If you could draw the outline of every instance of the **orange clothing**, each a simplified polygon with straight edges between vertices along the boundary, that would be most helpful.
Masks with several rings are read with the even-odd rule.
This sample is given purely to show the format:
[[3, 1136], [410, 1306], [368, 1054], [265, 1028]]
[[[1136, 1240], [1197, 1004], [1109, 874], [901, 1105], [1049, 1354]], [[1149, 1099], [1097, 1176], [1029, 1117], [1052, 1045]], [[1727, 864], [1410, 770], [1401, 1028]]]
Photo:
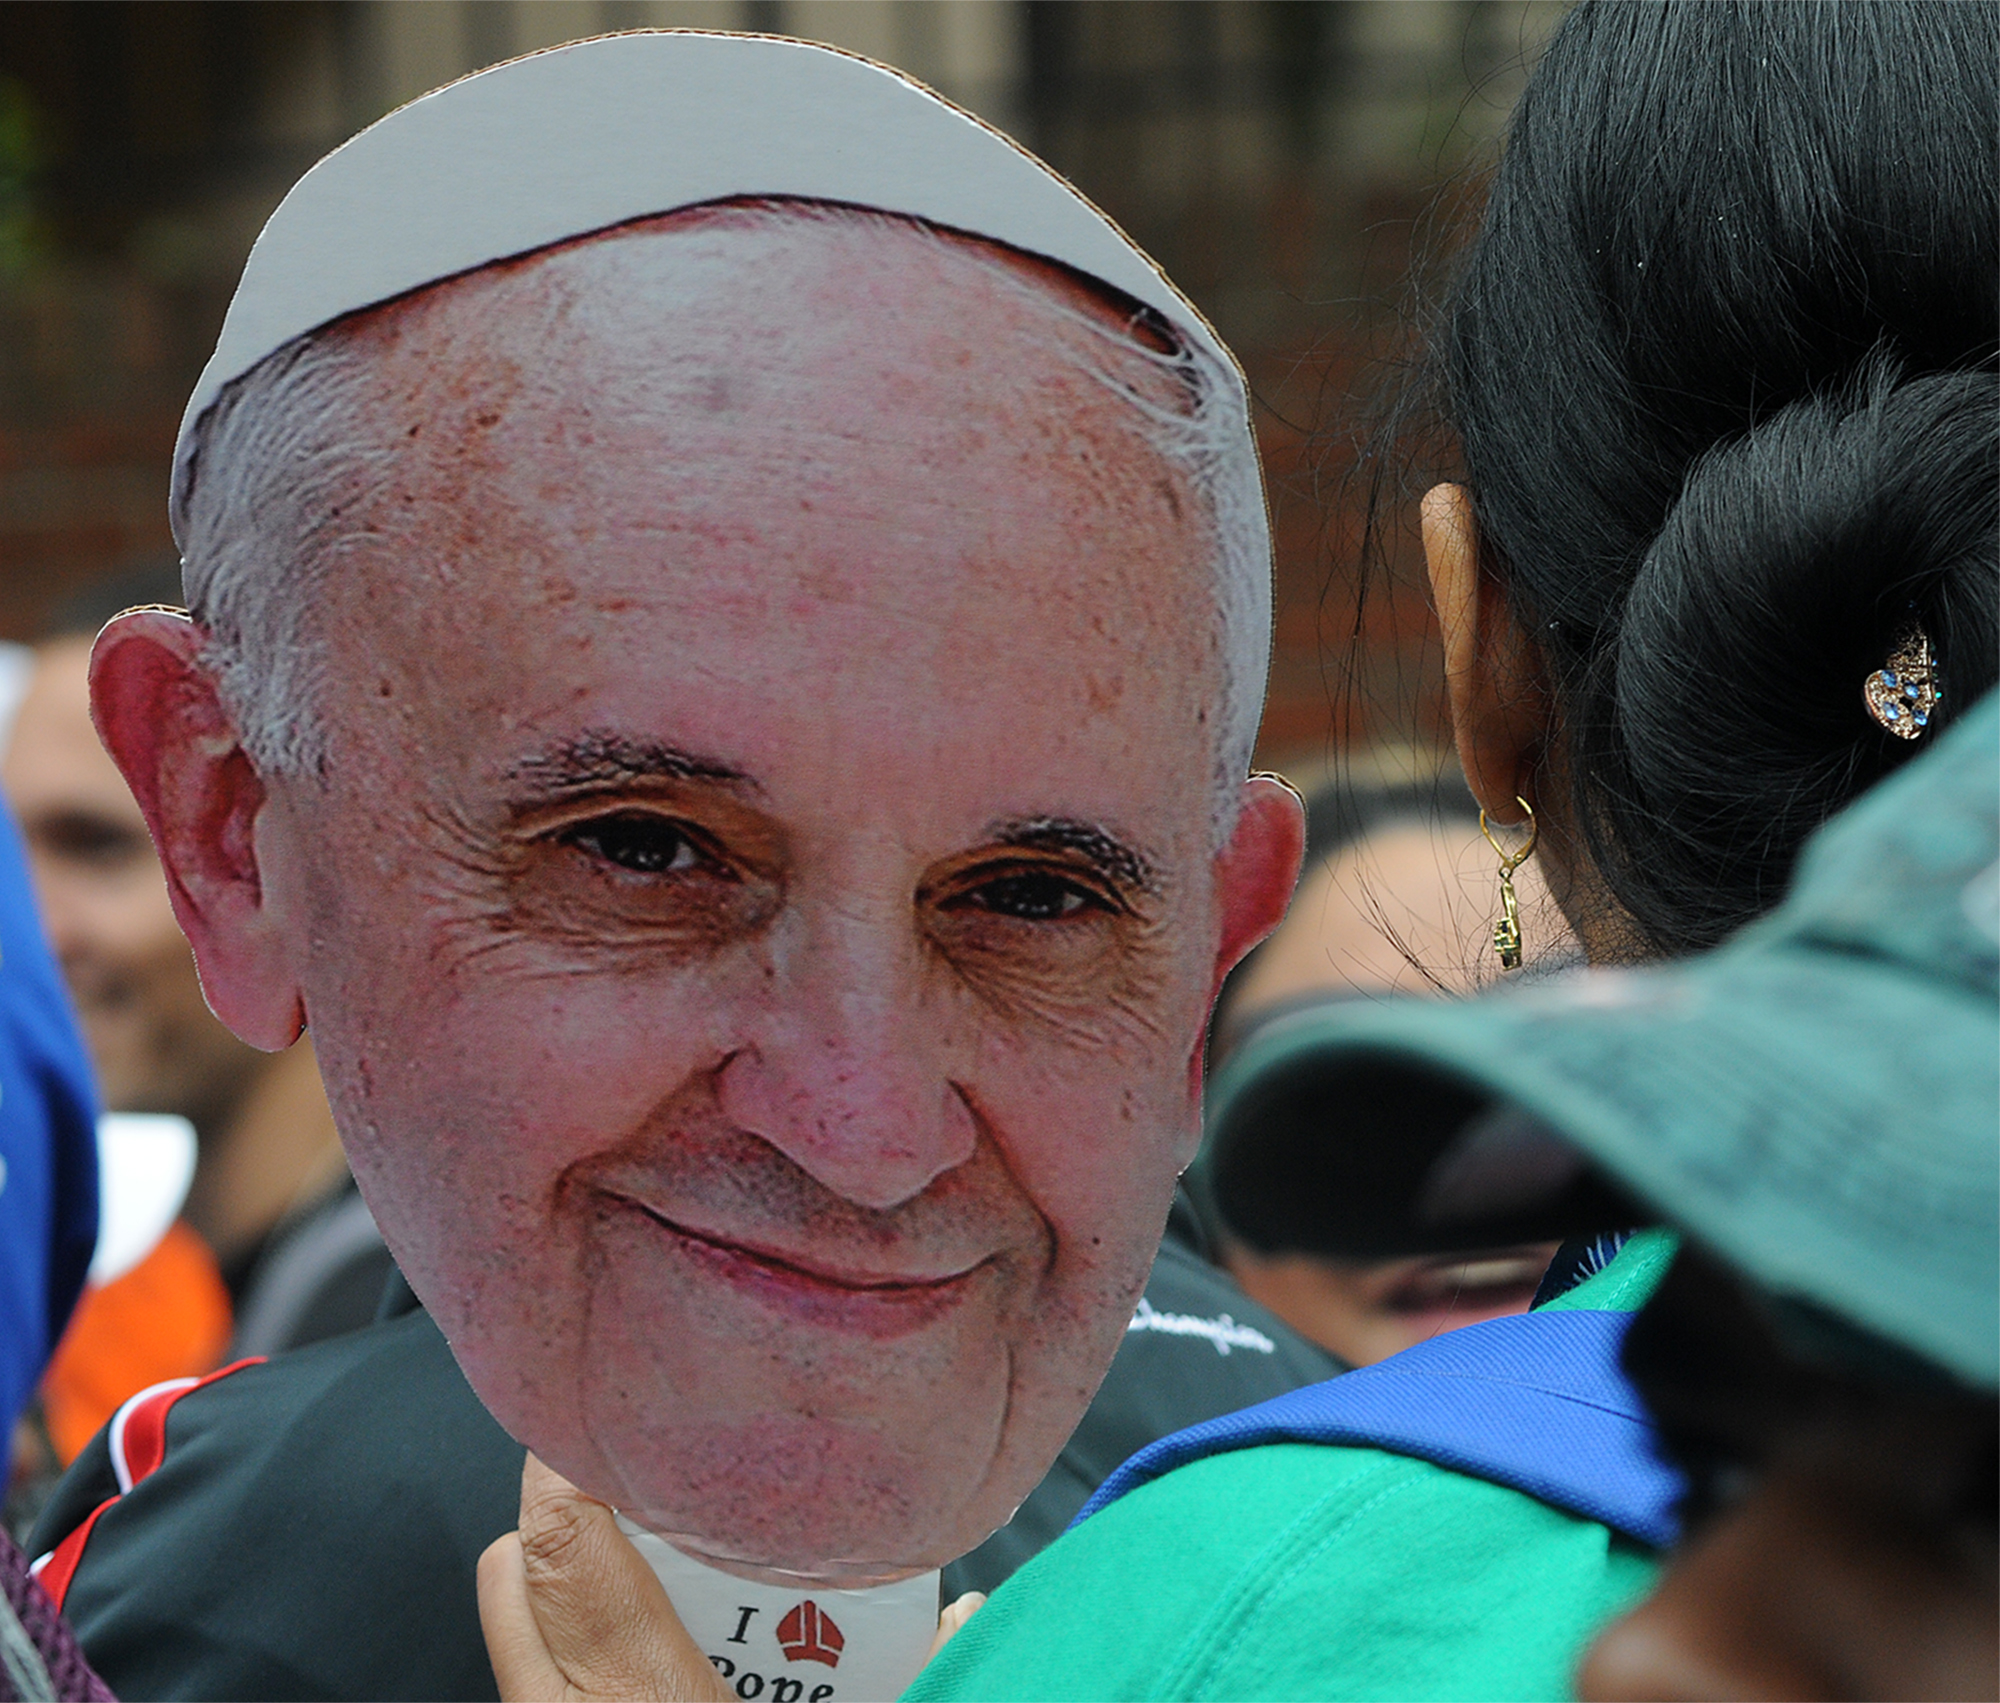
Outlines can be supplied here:
[[144, 1260], [102, 1287], [87, 1287], [50, 1362], [40, 1391], [46, 1428], [62, 1465], [66, 1467], [128, 1397], [155, 1383], [182, 1376], [198, 1376], [216, 1368], [227, 1346], [233, 1325], [231, 1302], [208, 1247], [183, 1221], [176, 1221]]

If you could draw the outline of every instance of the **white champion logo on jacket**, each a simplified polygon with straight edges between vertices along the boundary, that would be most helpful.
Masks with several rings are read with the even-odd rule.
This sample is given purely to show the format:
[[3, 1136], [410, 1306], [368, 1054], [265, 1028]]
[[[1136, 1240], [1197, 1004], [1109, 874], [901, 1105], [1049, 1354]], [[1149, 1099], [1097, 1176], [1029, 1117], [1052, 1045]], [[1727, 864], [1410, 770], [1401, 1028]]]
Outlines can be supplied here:
[[1150, 1331], [1171, 1335], [1201, 1337], [1211, 1342], [1219, 1355], [1227, 1356], [1234, 1348], [1245, 1348], [1267, 1354], [1275, 1352], [1276, 1344], [1268, 1336], [1252, 1327], [1237, 1323], [1228, 1312], [1209, 1318], [1157, 1310], [1143, 1296], [1126, 1332]]

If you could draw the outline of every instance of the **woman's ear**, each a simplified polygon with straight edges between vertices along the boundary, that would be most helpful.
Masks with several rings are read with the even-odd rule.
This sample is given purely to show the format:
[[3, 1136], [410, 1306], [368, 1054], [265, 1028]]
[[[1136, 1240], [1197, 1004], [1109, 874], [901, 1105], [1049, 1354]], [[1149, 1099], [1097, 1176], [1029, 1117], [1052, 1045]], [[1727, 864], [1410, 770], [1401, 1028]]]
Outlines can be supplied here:
[[264, 785], [200, 656], [207, 635], [187, 617], [158, 609], [121, 615], [103, 630], [92, 651], [90, 677], [93, 721], [145, 816], [168, 886], [176, 917], [193, 947], [204, 995], [218, 1018], [245, 1042], [271, 1052], [290, 1046], [304, 1027], [304, 1010], [282, 931], [266, 902], [258, 826], [268, 803]]
[[1438, 484], [1427, 493], [1421, 505], [1422, 537], [1429, 579], [1443, 637], [1446, 686], [1457, 751], [1466, 779], [1476, 799], [1495, 822], [1512, 823], [1525, 819], [1516, 797], [1525, 796], [1534, 804], [1533, 777], [1551, 736], [1552, 705], [1539, 649], [1517, 623], [1500, 584], [1481, 568], [1477, 528], [1469, 492], [1457, 484]]

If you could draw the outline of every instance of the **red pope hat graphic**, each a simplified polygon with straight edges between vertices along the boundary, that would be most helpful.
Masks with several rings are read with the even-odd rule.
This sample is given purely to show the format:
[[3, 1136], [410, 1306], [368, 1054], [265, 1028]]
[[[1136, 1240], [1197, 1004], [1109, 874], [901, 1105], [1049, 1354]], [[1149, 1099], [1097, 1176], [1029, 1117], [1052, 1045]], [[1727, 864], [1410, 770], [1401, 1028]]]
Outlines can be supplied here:
[[838, 1667], [845, 1640], [837, 1624], [810, 1599], [806, 1599], [790, 1610], [778, 1624], [776, 1636], [788, 1661], [817, 1661], [829, 1667]]

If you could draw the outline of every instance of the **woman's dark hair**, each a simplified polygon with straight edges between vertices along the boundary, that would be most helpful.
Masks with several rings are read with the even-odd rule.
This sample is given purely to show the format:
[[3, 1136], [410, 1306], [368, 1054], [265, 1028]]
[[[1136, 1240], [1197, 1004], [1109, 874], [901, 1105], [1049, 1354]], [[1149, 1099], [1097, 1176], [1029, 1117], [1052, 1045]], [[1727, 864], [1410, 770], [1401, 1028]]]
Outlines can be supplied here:
[[1480, 531], [1481, 558], [1548, 666], [1567, 774], [1585, 850], [1656, 952], [1708, 946], [1777, 900], [1803, 839], [1861, 790], [1935, 739], [1899, 740], [1867, 716], [1861, 686], [1915, 621], [1939, 658], [1943, 721], [1992, 689], [2000, 656], [2000, 173], [2000, 12], [1974, 0], [1583, 0], [1560, 25], [1517, 107], [1479, 230], [1462, 260], [1433, 357], [1443, 419], [1456, 436]]

